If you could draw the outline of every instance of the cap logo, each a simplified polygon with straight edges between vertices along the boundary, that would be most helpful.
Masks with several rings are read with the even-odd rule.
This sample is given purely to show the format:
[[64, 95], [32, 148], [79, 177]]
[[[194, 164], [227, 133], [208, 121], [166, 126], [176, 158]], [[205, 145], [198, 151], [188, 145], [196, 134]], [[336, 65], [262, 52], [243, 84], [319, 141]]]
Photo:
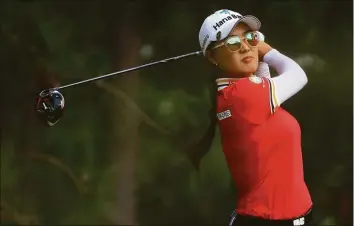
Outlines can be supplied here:
[[216, 35], [217, 42], [218, 41], [220, 41], [221, 37], [221, 31], [219, 31]]
[[206, 43], [209, 37], [209, 35], [207, 34], [204, 39], [202, 45], [202, 49], [204, 49]]
[[229, 20], [242, 18], [243, 17], [238, 15], [232, 14], [230, 15], [232, 16], [228, 16], [224, 18], [215, 24], [213, 27], [215, 30], [216, 32], [224, 23], [225, 25], [225, 22], [229, 21]]
[[230, 14], [229, 10], [225, 9], [218, 12], [221, 14]]

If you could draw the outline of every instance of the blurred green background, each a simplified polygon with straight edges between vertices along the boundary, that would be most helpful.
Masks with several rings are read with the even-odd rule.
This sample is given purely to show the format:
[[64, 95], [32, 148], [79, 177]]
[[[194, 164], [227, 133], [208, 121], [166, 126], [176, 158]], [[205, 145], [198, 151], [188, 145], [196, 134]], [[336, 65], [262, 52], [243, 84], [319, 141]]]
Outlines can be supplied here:
[[255, 14], [262, 22], [262, 31], [270, 44], [302, 65], [308, 76], [309, 84], [283, 106], [299, 120], [302, 128], [305, 177], [314, 201], [314, 215], [319, 225], [351, 224], [353, 217], [353, 151], [353, 115], [352, 1], [339, 0], [285, 1], [228, 0], [180, 1], [5, 1], [0, 2], [1, 38], [1, 152], [1, 219], [3, 224], [140, 224], [144, 225], [163, 224], [189, 225], [198, 224], [226, 224], [235, 204], [236, 192], [221, 149], [219, 134], [215, 136], [211, 151], [202, 159], [200, 171], [195, 170], [183, 151], [202, 137], [209, 124], [208, 113], [212, 103], [207, 92], [216, 71], [201, 57], [193, 57], [108, 79], [63, 90], [66, 102], [65, 115], [57, 125], [51, 128], [43, 127], [35, 117], [33, 109], [36, 92], [54, 85], [61, 85], [142, 64], [199, 50], [198, 35], [200, 27], [206, 16], [219, 9], [227, 8], [243, 14]]

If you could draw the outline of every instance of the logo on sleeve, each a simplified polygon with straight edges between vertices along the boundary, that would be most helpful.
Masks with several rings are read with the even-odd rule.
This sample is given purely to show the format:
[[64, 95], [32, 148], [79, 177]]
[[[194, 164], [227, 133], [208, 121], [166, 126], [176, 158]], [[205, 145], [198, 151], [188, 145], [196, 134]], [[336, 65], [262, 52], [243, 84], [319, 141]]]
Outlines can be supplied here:
[[231, 111], [229, 110], [224, 111], [219, 113], [217, 113], [217, 117], [219, 121], [220, 121], [224, 119], [228, 118], [232, 116], [231, 113]]

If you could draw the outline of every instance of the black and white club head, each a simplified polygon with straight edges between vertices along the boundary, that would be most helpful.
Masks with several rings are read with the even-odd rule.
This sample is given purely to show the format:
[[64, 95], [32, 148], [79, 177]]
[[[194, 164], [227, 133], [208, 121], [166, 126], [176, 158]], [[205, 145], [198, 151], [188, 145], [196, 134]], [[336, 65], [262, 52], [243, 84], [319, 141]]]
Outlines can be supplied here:
[[53, 89], [49, 89], [41, 92], [37, 97], [35, 108], [36, 113], [40, 120], [41, 121], [48, 126], [54, 126], [60, 119], [63, 115], [65, 104], [64, 96], [57, 90]]

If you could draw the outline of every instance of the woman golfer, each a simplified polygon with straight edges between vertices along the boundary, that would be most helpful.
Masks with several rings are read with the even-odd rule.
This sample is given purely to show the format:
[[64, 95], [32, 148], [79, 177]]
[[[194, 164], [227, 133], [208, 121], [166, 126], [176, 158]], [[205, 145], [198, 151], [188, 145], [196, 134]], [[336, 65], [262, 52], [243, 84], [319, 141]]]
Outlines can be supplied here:
[[[220, 75], [217, 81], [216, 114], [221, 134], [223, 151], [234, 181], [238, 193], [236, 209], [230, 217], [229, 225], [308, 225], [311, 219], [312, 200], [304, 180], [301, 144], [301, 131], [297, 120], [280, 106], [304, 87], [307, 82], [306, 74], [297, 63], [259, 39], [260, 21], [253, 16], [243, 16], [238, 13], [228, 10], [220, 10], [206, 18], [200, 29], [199, 38], [201, 48], [205, 56], [209, 61], [220, 69]], [[268, 76], [260, 77], [254, 75], [261, 60], [274, 69], [278, 75], [272, 78]]]

